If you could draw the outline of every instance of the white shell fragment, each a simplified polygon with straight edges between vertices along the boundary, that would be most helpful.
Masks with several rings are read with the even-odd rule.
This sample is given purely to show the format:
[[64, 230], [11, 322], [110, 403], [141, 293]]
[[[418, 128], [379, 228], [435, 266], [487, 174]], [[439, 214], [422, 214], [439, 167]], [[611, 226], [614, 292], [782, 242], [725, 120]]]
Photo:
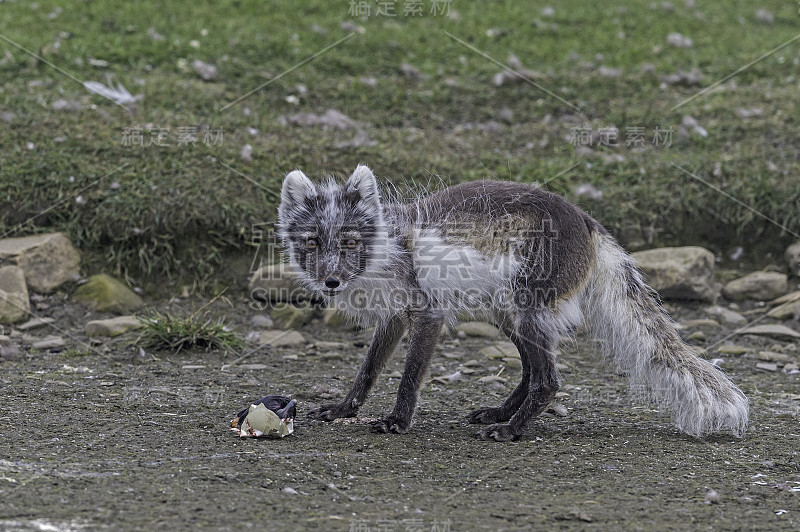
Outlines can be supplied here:
[[251, 404], [249, 408], [249, 413], [244, 419], [240, 421], [240, 428], [231, 428], [241, 437], [249, 436], [256, 438], [260, 437], [277, 438], [285, 437], [293, 432], [293, 419], [282, 420], [272, 411], [262, 404], [255, 405]]

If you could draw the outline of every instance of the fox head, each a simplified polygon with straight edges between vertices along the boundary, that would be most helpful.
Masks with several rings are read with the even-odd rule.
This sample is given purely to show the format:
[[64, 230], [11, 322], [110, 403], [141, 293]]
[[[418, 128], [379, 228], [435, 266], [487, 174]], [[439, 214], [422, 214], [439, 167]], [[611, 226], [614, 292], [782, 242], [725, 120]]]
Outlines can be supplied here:
[[286, 176], [282, 186], [281, 201], [278, 212], [279, 234], [288, 253], [291, 263], [300, 275], [302, 281], [312, 290], [330, 297], [340, 294], [356, 279], [365, 272], [370, 261], [379, 260], [386, 238], [386, 230], [379, 193], [375, 176], [367, 166], [359, 165], [342, 186], [331, 181], [321, 185], [315, 185], [299, 170], [292, 171]]

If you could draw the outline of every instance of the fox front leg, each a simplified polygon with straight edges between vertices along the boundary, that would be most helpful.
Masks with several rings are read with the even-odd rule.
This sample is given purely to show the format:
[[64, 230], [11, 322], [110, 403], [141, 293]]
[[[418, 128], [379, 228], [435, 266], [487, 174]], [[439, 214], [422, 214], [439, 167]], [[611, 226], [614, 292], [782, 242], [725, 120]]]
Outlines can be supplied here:
[[379, 323], [376, 327], [371, 343], [361, 367], [357, 374], [353, 385], [343, 402], [323, 405], [310, 411], [309, 416], [314, 419], [325, 421], [332, 421], [337, 418], [354, 417], [366, 398], [368, 393], [405, 331], [405, 326], [400, 316], [394, 316], [384, 323]]
[[374, 432], [405, 434], [411, 426], [422, 380], [427, 370], [444, 321], [440, 313], [433, 311], [419, 311], [411, 314], [408, 348], [404, 373], [401, 379], [396, 404], [392, 413], [373, 424], [372, 428]]

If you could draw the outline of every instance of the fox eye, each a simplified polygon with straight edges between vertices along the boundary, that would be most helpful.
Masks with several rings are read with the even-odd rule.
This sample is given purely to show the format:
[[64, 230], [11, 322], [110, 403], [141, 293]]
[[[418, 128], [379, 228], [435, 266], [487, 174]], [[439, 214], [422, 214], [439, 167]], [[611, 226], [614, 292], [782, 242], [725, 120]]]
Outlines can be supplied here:
[[313, 249], [317, 248], [318, 242], [316, 238], [308, 238], [306, 241], [306, 247], [309, 249]]
[[358, 245], [359, 241], [355, 239], [347, 239], [345, 242], [345, 247], [349, 249], [355, 249]]

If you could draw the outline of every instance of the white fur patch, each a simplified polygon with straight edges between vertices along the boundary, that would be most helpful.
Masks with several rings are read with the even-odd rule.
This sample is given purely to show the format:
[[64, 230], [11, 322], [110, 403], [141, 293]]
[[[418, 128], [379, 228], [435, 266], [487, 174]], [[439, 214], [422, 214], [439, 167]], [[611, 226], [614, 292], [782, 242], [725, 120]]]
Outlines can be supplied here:
[[444, 311], [448, 320], [453, 320], [457, 314], [485, 315], [506, 306], [511, 287], [511, 281], [519, 266], [519, 262], [510, 254], [491, 256], [483, 254], [471, 246], [446, 242], [437, 230], [430, 228], [415, 228], [413, 232], [412, 254], [418, 284], [422, 290], [438, 308]]

